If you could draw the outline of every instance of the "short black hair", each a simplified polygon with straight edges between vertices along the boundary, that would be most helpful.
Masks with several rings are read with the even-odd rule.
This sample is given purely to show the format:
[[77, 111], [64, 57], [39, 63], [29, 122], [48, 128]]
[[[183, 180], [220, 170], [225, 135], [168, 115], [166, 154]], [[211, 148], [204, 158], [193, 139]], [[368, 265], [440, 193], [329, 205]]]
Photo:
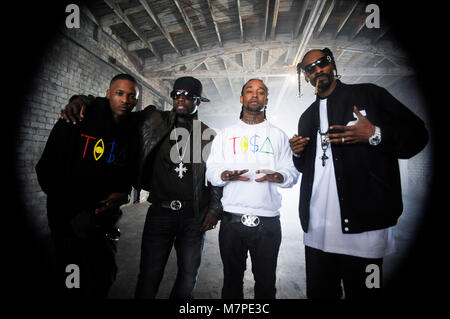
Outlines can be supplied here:
[[269, 92], [268, 88], [262, 79], [254, 78], [250, 79], [249, 79], [243, 86], [241, 90], [241, 95], [242, 97], [244, 93], [244, 89], [247, 84], [251, 81], [256, 80], [262, 82], [266, 90], [266, 98], [269, 94]]
[[[264, 82], [263, 80], [256, 78], [251, 78], [253, 79], [249, 79], [243, 86], [241, 90], [241, 96], [243, 96], [245, 87], [249, 82], [253, 80], [257, 80], [261, 82], [264, 86], [266, 90], [266, 99], [269, 94], [268, 89], [268, 88]], [[242, 105], [241, 111], [240, 113], [240, 117], [238, 118], [242, 119], [243, 115], [243, 110], [244, 106]], [[264, 119], [266, 119], [266, 106], [264, 109]]]
[[128, 74], [124, 73], [120, 74], [119, 74], [115, 76], [114, 76], [110, 82], [110, 88], [115, 81], [120, 80], [127, 80], [135, 84], [137, 84], [137, 82], [134, 77]]

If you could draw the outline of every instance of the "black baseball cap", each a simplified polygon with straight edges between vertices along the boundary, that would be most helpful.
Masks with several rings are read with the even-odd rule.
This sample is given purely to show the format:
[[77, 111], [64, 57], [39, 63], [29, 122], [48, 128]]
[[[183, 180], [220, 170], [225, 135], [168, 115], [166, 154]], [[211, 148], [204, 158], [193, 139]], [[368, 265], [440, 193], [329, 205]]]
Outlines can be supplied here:
[[206, 98], [201, 96], [202, 92], [202, 85], [200, 81], [194, 77], [186, 76], [187, 77], [183, 77], [176, 79], [174, 84], [173, 89], [170, 95], [172, 96], [178, 90], [184, 90], [188, 92], [192, 96], [200, 98], [200, 101], [205, 102], [210, 102], [210, 100]]

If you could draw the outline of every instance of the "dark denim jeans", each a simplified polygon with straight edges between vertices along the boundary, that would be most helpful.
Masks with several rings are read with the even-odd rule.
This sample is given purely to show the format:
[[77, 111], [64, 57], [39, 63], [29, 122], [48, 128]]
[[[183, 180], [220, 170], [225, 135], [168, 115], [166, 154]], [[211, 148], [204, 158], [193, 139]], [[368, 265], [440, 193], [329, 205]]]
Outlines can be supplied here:
[[[117, 266], [115, 261], [115, 257], [117, 250], [117, 242], [106, 237], [104, 233], [97, 233], [85, 238], [79, 238], [75, 236], [53, 236], [56, 256], [57, 274], [57, 289], [58, 297], [65, 298], [107, 298], [108, 292], [116, 277], [117, 271]], [[76, 264], [79, 268], [79, 288], [68, 289], [66, 286], [66, 280], [70, 274], [66, 272], [66, 267], [70, 264]]]
[[[375, 259], [339, 254], [325, 252], [305, 245], [306, 278], [307, 290], [307, 297], [310, 299], [341, 299], [343, 295], [343, 287], [346, 299], [373, 299], [382, 297], [382, 287], [378, 288], [368, 288], [366, 285], [366, 280], [369, 275], [366, 271], [366, 267], [371, 264], [379, 267], [381, 277], [382, 271], [383, 258]], [[380, 285], [382, 282], [381, 278], [379, 278]]]
[[275, 299], [276, 295], [276, 270], [278, 253], [281, 242], [281, 229], [279, 217], [261, 219], [260, 224], [255, 227], [248, 227], [239, 222], [234, 222], [229, 220], [230, 213], [224, 212], [221, 222], [219, 236], [219, 240], [220, 252], [224, 268], [224, 280], [222, 292], [222, 298], [227, 299], [243, 299], [243, 278], [246, 267], [247, 255], [249, 251], [252, 263], [252, 271], [255, 279], [254, 294], [255, 299]]
[[177, 257], [178, 272], [175, 283], [172, 289], [170, 299], [189, 299], [193, 297], [199, 270], [204, 242], [204, 233], [200, 232], [201, 224], [194, 216], [192, 209], [183, 209], [179, 211], [175, 211], [155, 205], [151, 205], [148, 211], [144, 227], [141, 248], [140, 272], [138, 278], [135, 297], [140, 299], [145, 298], [151, 299], [155, 297], [162, 279], [167, 261], [173, 246], [175, 246]]

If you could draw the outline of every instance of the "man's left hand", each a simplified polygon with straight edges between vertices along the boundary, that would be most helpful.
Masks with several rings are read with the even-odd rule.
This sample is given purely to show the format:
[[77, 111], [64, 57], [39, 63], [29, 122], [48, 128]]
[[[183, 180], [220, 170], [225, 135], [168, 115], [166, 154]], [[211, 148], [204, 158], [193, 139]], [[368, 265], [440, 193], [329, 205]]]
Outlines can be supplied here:
[[100, 202], [103, 206], [96, 208], [95, 213], [96, 214], [100, 213], [104, 211], [112, 208], [117, 207], [128, 202], [128, 194], [124, 193], [112, 193], [105, 199]]
[[277, 183], [281, 183], [285, 180], [284, 179], [283, 175], [277, 172], [273, 172], [268, 170], [261, 169], [263, 170], [258, 170], [254, 173], [258, 174], [262, 173], [266, 173], [267, 174], [262, 177], [254, 180], [256, 181], [254, 182], [261, 182], [265, 181]]
[[340, 130], [344, 132], [338, 133], [331, 133], [327, 135], [331, 143], [342, 144], [367, 143], [369, 139], [375, 132], [375, 127], [365, 116], [361, 114], [356, 106], [354, 106], [354, 112], [357, 116], [358, 120], [356, 124], [351, 126], [335, 125], [330, 125], [330, 130]]
[[216, 215], [210, 212], [209, 211], [205, 217], [203, 224], [200, 230], [202, 232], [204, 232], [215, 228], [218, 221], [218, 219]]

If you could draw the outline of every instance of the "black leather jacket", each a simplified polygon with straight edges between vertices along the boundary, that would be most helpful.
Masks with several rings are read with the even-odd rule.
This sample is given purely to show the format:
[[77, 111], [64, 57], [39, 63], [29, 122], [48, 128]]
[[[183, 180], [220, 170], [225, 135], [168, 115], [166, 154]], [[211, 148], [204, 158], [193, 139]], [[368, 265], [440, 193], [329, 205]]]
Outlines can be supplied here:
[[[169, 134], [174, 127], [176, 119], [176, 113], [172, 111], [164, 111], [158, 110], [154, 105], [149, 105], [143, 111], [133, 112], [131, 115], [136, 122], [138, 131], [139, 149], [133, 185], [136, 189], [143, 189], [150, 192], [150, 186], [147, 178], [150, 173], [149, 160], [152, 153], [160, 142]], [[222, 187], [216, 187], [206, 182], [206, 163], [201, 157], [201, 163], [192, 163], [193, 169], [193, 174], [194, 214], [198, 220], [203, 221], [208, 211], [215, 215], [220, 219], [223, 213], [223, 209], [221, 201], [222, 193]], [[201, 140], [201, 147], [202, 153], [209, 155], [210, 145], [216, 133], [205, 124], [201, 122], [201, 134], [199, 138], [193, 140]], [[76, 97], [81, 98], [89, 108], [95, 99], [95, 96], [75, 95], [70, 100]], [[207, 129], [210, 131], [206, 133], [208, 140], [203, 140], [202, 137]]]
[[[148, 165], [151, 154], [159, 143], [169, 134], [174, 127], [176, 119], [176, 113], [172, 111], [161, 111], [151, 104], [142, 111], [132, 113], [136, 118], [138, 125], [140, 144], [140, 153], [138, 157], [137, 174], [137, 180], [134, 186], [138, 189], [143, 189], [151, 192], [147, 177], [150, 172]], [[199, 220], [203, 220], [207, 212], [211, 212], [220, 219], [223, 211], [221, 202], [222, 192], [222, 188], [213, 186], [208, 181], [207, 185], [205, 176], [206, 168], [206, 164], [202, 157], [199, 163], [193, 163], [193, 179], [194, 211], [195, 215]], [[197, 141], [201, 139], [201, 150], [209, 155], [210, 144], [216, 133], [205, 124], [201, 122], [201, 133], [198, 137]], [[207, 129], [211, 130], [206, 133], [208, 140], [203, 140], [202, 137]]]

